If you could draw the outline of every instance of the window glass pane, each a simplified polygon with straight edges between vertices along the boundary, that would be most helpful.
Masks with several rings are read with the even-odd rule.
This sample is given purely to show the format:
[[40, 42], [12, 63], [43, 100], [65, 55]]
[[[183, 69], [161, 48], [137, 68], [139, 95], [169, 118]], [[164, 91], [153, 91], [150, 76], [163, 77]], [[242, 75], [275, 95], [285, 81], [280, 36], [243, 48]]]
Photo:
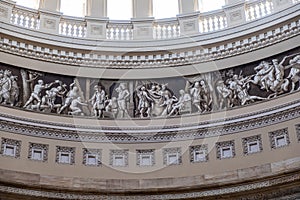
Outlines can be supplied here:
[[32, 155], [32, 159], [35, 160], [42, 160], [42, 150], [33, 150]]
[[178, 0], [153, 0], [153, 16], [157, 19], [165, 18], [176, 17], [176, 16], [179, 12], [178, 5]]
[[200, 12], [204, 12], [220, 9], [225, 5], [225, 0], [198, 0], [198, 3]]
[[7, 155], [11, 156], [15, 156], [15, 147], [10, 145], [7, 145], [4, 149], [4, 154]]
[[124, 161], [124, 157], [122, 156], [116, 156], [114, 157], [114, 161], [113, 165], [116, 166], [124, 166], [125, 165]]
[[39, 4], [39, 0], [15, 0], [16, 2], [16, 4], [30, 8], [37, 9], [38, 9]]
[[130, 20], [132, 17], [132, 0], [107, 0], [107, 17], [108, 15], [109, 19], [118, 20]]
[[85, 15], [85, 0], [61, 0], [61, 5], [60, 12], [61, 12], [65, 15], [80, 17], [86, 16]]

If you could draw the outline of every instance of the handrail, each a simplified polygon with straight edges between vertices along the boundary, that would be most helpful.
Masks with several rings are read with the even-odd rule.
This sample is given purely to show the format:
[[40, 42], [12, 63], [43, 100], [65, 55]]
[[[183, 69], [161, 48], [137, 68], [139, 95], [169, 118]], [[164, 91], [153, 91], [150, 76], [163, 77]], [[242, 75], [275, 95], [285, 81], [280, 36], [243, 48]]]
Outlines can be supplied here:
[[[165, 19], [154, 19], [145, 21], [149, 26], [152, 31], [148, 40], [174, 39], [188, 34], [181, 32], [183, 31], [181, 20], [187, 20], [190, 16], [183, 17], [179, 15], [175, 18]], [[198, 26], [192, 34], [198, 33], [198, 34], [218, 31], [229, 27], [229, 21], [227, 11], [230, 5], [218, 10], [202, 13], [198, 13], [194, 14], [194, 18], [198, 22]], [[88, 34], [90, 26], [88, 26], [89, 17], [82, 18], [65, 16], [60, 13], [56, 13], [57, 18], [59, 21], [58, 29], [56, 34], [74, 38], [90, 38]], [[42, 10], [36, 10], [27, 8], [11, 3], [10, 4], [12, 8], [10, 23], [22, 27], [31, 29], [40, 30], [41, 22], [40, 22]], [[107, 20], [101, 24], [105, 27], [103, 37], [100, 39], [113, 40], [134, 40], [138, 37], [135, 36], [135, 22], [132, 20], [122, 22]], [[241, 8], [243, 9], [245, 16], [244, 22], [247, 22], [259, 19], [274, 13], [278, 10], [274, 8], [273, 0], [256, 0], [252, 1], [245, 1]], [[292, 0], [292, 4], [298, 4], [300, 0]], [[95, 23], [101, 21], [101, 19], [94, 19]], [[0, 1], [0, 3], [7, 4], [8, 1]], [[232, 5], [233, 7], [237, 5]]]

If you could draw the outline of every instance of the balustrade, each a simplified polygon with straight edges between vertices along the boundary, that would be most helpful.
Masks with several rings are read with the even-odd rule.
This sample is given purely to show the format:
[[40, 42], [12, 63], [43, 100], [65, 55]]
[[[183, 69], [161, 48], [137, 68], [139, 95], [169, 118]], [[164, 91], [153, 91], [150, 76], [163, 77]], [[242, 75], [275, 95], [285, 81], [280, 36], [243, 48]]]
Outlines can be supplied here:
[[249, 21], [255, 20], [263, 17], [272, 13], [273, 13], [273, 5], [272, 0], [258, 0], [260, 1], [248, 2], [245, 7], [246, 20]]
[[225, 13], [223, 10], [216, 10], [216, 11], [205, 13], [200, 15], [199, 22], [199, 28], [200, 33], [207, 32], [217, 31], [225, 28], [226, 26], [227, 28], [227, 21]]
[[[11, 24], [30, 29], [39, 29], [40, 23], [40, 15], [38, 10], [31, 9], [16, 5], [14, 5], [12, 10], [11, 19]], [[213, 11], [199, 14], [199, 34], [216, 31], [223, 29], [227, 27], [227, 18], [223, 9]], [[86, 19], [66, 16], [58, 16], [60, 21], [58, 34], [70, 37], [84, 38], [87, 37], [87, 26]], [[180, 32], [181, 28], [178, 18], [170, 18], [168, 19], [160, 19], [154, 21], [152, 27], [154, 40], [169, 39], [180, 37], [182, 33]], [[134, 40], [133, 32], [134, 28], [131, 21], [109, 21], [106, 25], [106, 39], [111, 40]], [[273, 0], [257, 0], [253, 1], [245, 1], [245, 9], [246, 21], [253, 21], [276, 12], [273, 5]], [[293, 4], [298, 4], [300, 0], [292, 0]]]
[[171, 20], [165, 21], [158, 21], [154, 23], [153, 28], [153, 39], [168, 39], [175, 38], [180, 36], [180, 30], [178, 21], [175, 19]]
[[133, 25], [129, 22], [120, 22], [122, 23], [114, 22], [109, 22], [107, 26], [107, 39], [114, 40], [132, 40], [133, 38]]
[[59, 28], [59, 34], [71, 37], [80, 37], [78, 38], [86, 37], [86, 22], [82, 19], [74, 18], [62, 17], [60, 21]]
[[39, 29], [39, 15], [37, 10], [26, 8], [21, 6], [17, 6], [12, 10], [11, 23], [25, 28], [34, 29]]

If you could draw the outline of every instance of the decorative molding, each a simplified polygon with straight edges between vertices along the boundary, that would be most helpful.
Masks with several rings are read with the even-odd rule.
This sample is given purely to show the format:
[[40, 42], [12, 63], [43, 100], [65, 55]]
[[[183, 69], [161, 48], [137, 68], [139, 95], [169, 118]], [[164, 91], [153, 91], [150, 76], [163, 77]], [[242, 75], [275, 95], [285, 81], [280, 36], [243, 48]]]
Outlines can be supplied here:
[[[1, 141], [1, 149], [0, 154], [4, 156], [8, 156], [16, 158], [20, 158], [21, 148], [21, 143], [23, 143], [19, 140], [16, 140], [7, 138], [3, 138], [2, 136]], [[4, 151], [5, 151], [6, 145], [10, 145], [9, 146], [14, 148], [13, 151], [14, 151], [14, 155], [6, 155]]]
[[[263, 150], [262, 141], [261, 135], [254, 135], [256, 136], [245, 137], [247, 138], [242, 138], [243, 151], [244, 155], [247, 155], [260, 152]], [[257, 151], [253, 152], [249, 151], [251, 149], [249, 149], [251, 144], [256, 144], [257, 146]]]
[[[29, 146], [28, 155], [28, 159], [36, 161], [40, 161], [45, 162], [48, 160], [48, 154], [49, 146], [48, 144], [44, 144], [32, 143], [30, 141]], [[35, 159], [31, 156], [33, 156], [33, 151], [35, 150], [40, 150], [41, 152], [41, 156], [42, 156], [41, 160]]]
[[101, 52], [94, 51], [87, 53], [82, 53], [82, 51], [70, 50], [69, 48], [63, 51], [61, 46], [53, 46], [49, 48], [48, 44], [39, 44], [36, 42], [25, 41], [21, 39], [14, 38], [10, 36], [8, 37], [4, 35], [0, 38], [0, 51], [29, 58], [55, 63], [72, 65], [73, 66], [80, 66], [102, 68], [122, 69], [143, 68], [160, 68], [173, 67], [185, 65], [194, 65], [207, 62], [231, 57], [264, 48], [299, 35], [300, 28], [298, 19], [294, 19], [293, 21], [289, 21], [268, 29], [253, 33], [251, 35], [247, 34], [246, 36], [237, 38], [236, 40], [232, 39], [230, 43], [224, 43], [220, 45], [207, 47], [204, 46], [192, 48], [194, 50], [180, 51], [176, 53], [158, 54], [149, 54], [147, 51], [147, 56], [118, 56]]
[[[159, 200], [176, 199], [183, 199], [206, 198], [208, 199], [220, 197], [225, 197], [228, 195], [235, 195], [239, 193], [243, 195], [236, 199], [243, 200], [249, 200], [268, 199], [289, 196], [295, 194], [299, 194], [300, 192], [299, 186], [294, 184], [300, 182], [300, 176], [299, 172], [295, 172], [290, 174], [284, 174], [284, 176], [281, 176], [261, 179], [255, 182], [245, 183], [231, 186], [229, 185], [222, 187], [218, 186], [218, 188], [208, 188], [204, 190], [200, 191], [187, 192], [186, 189], [179, 191], [177, 188], [176, 193], [171, 193], [165, 192], [165, 194], [149, 194], [145, 193], [144, 195], [136, 194], [132, 195], [128, 194], [124, 194], [120, 195], [116, 194], [83, 194], [67, 192], [57, 191], [44, 191], [40, 189], [29, 189], [4, 185], [0, 183], [0, 193], [8, 194], [24, 195], [30, 197], [65, 199], [91, 200], [98, 199], [104, 199], [129, 200], [127, 199], [134, 200], [155, 199]], [[270, 188], [278, 186], [281, 185], [281, 189], [277, 189], [272, 191]], [[287, 187], [293, 183], [295, 187]]]
[[[288, 146], [290, 143], [289, 135], [288, 132], [288, 128], [283, 128], [285, 129], [281, 129], [271, 132], [269, 132], [269, 136], [270, 144], [272, 149], [275, 149]], [[283, 143], [280, 143], [281, 139]]]
[[226, 119], [221, 121], [217, 120], [193, 124], [179, 126], [154, 127], [148, 130], [134, 127], [129, 128], [121, 127], [101, 127], [101, 131], [95, 127], [88, 127], [63, 124], [65, 125], [48, 122], [45, 123], [40, 121], [30, 120], [14, 116], [5, 115], [0, 112], [0, 126], [1, 130], [18, 134], [55, 139], [73, 141], [98, 142], [107, 142], [130, 143], [134, 142], [139, 143], [176, 141], [185, 140], [206, 138], [242, 132], [272, 125], [298, 118], [300, 117], [300, 104], [299, 100], [297, 100], [287, 104], [273, 107], [273, 108], [249, 114]]

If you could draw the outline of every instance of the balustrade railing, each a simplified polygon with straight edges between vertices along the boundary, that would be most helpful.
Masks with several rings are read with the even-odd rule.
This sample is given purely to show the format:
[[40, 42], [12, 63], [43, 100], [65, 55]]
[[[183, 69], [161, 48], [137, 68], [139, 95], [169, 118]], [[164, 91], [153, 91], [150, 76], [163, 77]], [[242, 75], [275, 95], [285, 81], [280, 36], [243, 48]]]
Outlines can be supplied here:
[[[199, 24], [199, 34], [203, 33], [212, 32], [224, 29], [228, 27], [228, 23], [230, 19], [228, 19], [224, 8], [223, 9], [202, 13], [198, 14]], [[40, 29], [40, 12], [37, 10], [27, 8], [13, 4], [12, 5], [12, 12], [11, 14], [10, 23], [19, 26], [30, 29], [34, 29], [36, 30]], [[80, 18], [61, 15], [58, 14], [59, 25], [58, 34], [63, 35], [68, 37], [83, 38], [87, 37], [87, 22], [85, 18]], [[180, 22], [181, 18], [174, 18], [154, 20], [150, 26], [152, 26], [153, 36], [154, 40], [177, 38], [181, 36]], [[106, 39], [111, 40], [134, 40], [134, 24], [130, 21], [108, 21], [105, 26], [106, 32]], [[273, 0], [254, 0], [252, 1], [246, 1], [243, 7], [247, 21], [252, 21], [274, 13], [276, 9], [274, 9]], [[298, 4], [300, 0], [292, 0], [292, 4]]]
[[106, 38], [112, 40], [132, 40], [133, 38], [133, 26], [130, 21], [126, 22], [111, 22], [107, 24], [106, 34]]
[[200, 33], [207, 32], [211, 32], [220, 30], [225, 28], [226, 26], [227, 28], [227, 20], [225, 12], [222, 10], [216, 10], [216, 11], [200, 14], [199, 21], [199, 29]]
[[69, 17], [63, 16], [60, 21], [59, 26], [59, 34], [71, 37], [80, 37], [78, 38], [86, 37], [86, 23], [84, 19]]
[[245, 6], [245, 10], [246, 20], [249, 21], [255, 20], [263, 17], [272, 13], [273, 13], [273, 5], [272, 0], [258, 0], [260, 1], [248, 2], [247, 2]]
[[15, 6], [13, 10], [12, 11], [11, 19], [11, 23], [25, 28], [34, 29], [39, 29], [39, 14], [37, 10], [27, 8], [20, 6]]

